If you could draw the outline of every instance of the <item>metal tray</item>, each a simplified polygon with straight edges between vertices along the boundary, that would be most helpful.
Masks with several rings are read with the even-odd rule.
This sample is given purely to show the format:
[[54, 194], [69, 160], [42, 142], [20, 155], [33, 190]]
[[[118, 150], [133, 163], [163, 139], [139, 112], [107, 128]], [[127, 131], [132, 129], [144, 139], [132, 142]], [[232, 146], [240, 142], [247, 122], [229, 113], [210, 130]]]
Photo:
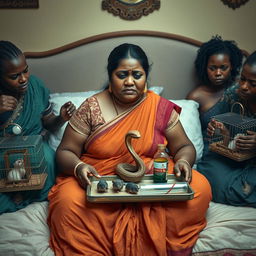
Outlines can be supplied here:
[[[101, 179], [105, 179], [108, 184], [108, 191], [104, 193], [99, 193], [97, 190], [97, 183], [100, 180], [94, 177], [91, 177], [91, 185], [87, 186], [87, 200], [91, 202], [98, 203], [103, 203], [126, 202], [148, 202], [171, 201], [183, 201], [193, 199], [194, 195], [194, 192], [188, 183], [184, 181], [177, 180], [174, 174], [168, 174], [167, 179], [168, 177], [167, 183], [154, 183], [153, 178], [153, 175], [145, 175], [142, 180], [138, 183], [139, 187], [139, 190], [137, 194], [131, 194], [125, 191], [126, 181], [123, 188], [120, 192], [113, 191], [112, 186], [112, 180], [113, 180], [119, 177], [115, 175], [109, 176], [102, 176]], [[171, 191], [168, 193], [166, 192], [172, 187]]]

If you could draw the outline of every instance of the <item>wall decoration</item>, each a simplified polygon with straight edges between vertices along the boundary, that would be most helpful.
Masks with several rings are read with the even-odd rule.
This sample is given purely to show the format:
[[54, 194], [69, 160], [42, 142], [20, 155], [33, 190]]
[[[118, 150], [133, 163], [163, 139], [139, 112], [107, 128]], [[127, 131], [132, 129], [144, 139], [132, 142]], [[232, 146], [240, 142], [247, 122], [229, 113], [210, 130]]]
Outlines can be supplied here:
[[32, 8], [39, 8], [39, 0], [0, 0], [0, 8]]
[[233, 10], [240, 7], [242, 5], [243, 5], [249, 1], [250, 0], [221, 0], [224, 4], [233, 9]]
[[159, 10], [160, 6], [160, 0], [103, 0], [102, 3], [102, 10], [106, 10], [114, 15], [126, 20], [135, 20], [140, 19], [142, 15], [146, 16], [151, 13], [155, 10]]

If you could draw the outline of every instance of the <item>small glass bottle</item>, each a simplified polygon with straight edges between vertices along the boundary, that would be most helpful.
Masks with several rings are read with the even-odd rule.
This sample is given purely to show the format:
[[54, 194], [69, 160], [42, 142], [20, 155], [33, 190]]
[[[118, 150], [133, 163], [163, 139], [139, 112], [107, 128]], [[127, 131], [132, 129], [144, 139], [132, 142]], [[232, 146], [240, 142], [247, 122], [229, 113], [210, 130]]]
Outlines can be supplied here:
[[154, 156], [154, 164], [153, 175], [153, 179], [155, 183], [163, 183], [167, 182], [168, 164], [169, 159], [169, 155], [166, 152], [166, 146], [163, 144], [158, 144], [158, 149]]

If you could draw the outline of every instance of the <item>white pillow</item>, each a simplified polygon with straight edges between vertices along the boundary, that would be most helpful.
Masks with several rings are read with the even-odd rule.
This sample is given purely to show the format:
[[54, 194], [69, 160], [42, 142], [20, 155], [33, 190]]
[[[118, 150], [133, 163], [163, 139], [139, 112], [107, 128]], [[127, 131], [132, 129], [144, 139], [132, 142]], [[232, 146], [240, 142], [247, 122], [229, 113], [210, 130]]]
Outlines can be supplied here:
[[159, 95], [162, 95], [162, 93], [164, 89], [164, 87], [158, 86], [152, 86], [148, 88], [150, 90], [154, 92]]
[[[77, 109], [87, 98], [103, 90], [94, 90], [96, 91], [78, 92], [74, 92], [56, 93], [52, 93], [50, 96], [50, 101], [53, 105], [53, 111], [55, 115], [59, 115], [59, 113], [61, 106], [65, 103], [71, 100]], [[67, 123], [65, 123], [59, 130], [54, 133], [50, 134], [48, 142], [51, 147], [52, 147], [55, 151], [58, 146], [62, 138], [64, 131], [66, 127]], [[157, 94], [161, 94], [164, 88], [159, 86], [155, 86], [153, 87], [149, 87], [149, 90], [153, 91]]]
[[[76, 92], [56, 93], [50, 94], [50, 101], [53, 105], [53, 111], [55, 115], [59, 115], [59, 112], [62, 105], [69, 101], [73, 101], [71, 102], [78, 108], [86, 98], [90, 97], [95, 94], [101, 91], [99, 90], [95, 90], [97, 91], [80, 92]], [[67, 121], [60, 129], [55, 132], [50, 134], [48, 142], [51, 147], [52, 147], [55, 151], [58, 146], [59, 145], [63, 135], [65, 129], [67, 124]]]
[[196, 164], [202, 156], [203, 149], [204, 145], [203, 142], [203, 138], [201, 129], [201, 125], [199, 117], [199, 110], [198, 112], [199, 105], [198, 103], [192, 100], [188, 100], [182, 99], [184, 100], [169, 100], [181, 107], [182, 109], [180, 117], [181, 124], [182, 124], [185, 131], [188, 137], [194, 145], [194, 146], [196, 150]]

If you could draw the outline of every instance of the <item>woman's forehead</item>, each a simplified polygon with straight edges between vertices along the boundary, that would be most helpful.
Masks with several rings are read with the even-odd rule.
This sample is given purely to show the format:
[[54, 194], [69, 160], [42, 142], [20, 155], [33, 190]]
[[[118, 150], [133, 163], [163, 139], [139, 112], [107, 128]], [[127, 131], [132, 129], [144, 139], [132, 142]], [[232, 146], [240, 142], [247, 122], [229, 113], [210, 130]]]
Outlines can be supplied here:
[[228, 55], [224, 53], [216, 53], [218, 54], [214, 54], [209, 57], [208, 62], [230, 62], [230, 58], [229, 55]]
[[24, 56], [25, 55], [20, 55], [16, 58], [10, 59], [11, 60], [6, 60], [3, 67], [5, 72], [8, 73], [12, 73], [19, 72], [23, 71], [23, 70], [27, 65], [26, 60]]
[[255, 76], [256, 76], [256, 64], [253, 65], [245, 64], [242, 70], [242, 74], [246, 75]]
[[124, 58], [126, 59], [122, 59], [119, 64], [118, 67], [118, 69], [122, 68], [129, 69], [142, 68], [141, 64], [140, 63], [137, 59], [133, 58]]

